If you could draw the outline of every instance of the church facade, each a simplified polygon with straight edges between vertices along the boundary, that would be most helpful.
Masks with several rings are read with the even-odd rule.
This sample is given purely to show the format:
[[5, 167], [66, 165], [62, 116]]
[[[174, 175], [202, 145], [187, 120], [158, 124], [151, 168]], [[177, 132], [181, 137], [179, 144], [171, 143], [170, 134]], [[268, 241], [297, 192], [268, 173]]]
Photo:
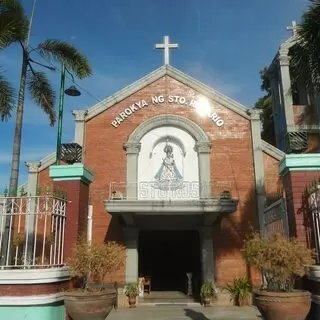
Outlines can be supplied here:
[[[90, 188], [89, 201], [93, 208], [92, 241], [101, 242], [107, 239], [120, 241], [127, 246], [124, 269], [111, 276], [109, 280], [124, 283], [136, 282], [139, 276], [152, 276], [153, 290], [179, 290], [185, 287], [187, 273], [191, 273], [197, 291], [202, 282], [208, 280], [220, 287], [240, 276], [248, 276], [248, 271], [240, 251], [245, 234], [253, 227], [263, 231], [263, 213], [266, 193], [275, 193], [278, 187], [278, 163], [284, 154], [261, 139], [259, 113], [240, 104], [167, 64], [158, 69], [87, 110], [73, 111], [75, 123], [75, 142], [82, 147], [82, 162], [92, 173], [94, 178]], [[28, 192], [35, 187], [34, 180], [39, 185], [50, 185], [49, 168], [55, 161], [55, 155], [48, 155], [32, 173], [34, 178], [29, 180]]]

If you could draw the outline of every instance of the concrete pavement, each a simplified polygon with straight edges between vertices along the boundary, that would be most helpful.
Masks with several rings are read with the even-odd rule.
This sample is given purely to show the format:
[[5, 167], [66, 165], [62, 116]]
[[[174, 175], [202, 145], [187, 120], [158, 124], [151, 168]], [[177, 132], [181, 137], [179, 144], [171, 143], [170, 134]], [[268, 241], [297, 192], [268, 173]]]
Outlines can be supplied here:
[[253, 307], [211, 307], [206, 308], [202, 307], [184, 306], [170, 306], [162, 305], [160, 306], [141, 306], [134, 309], [125, 308], [123, 309], [113, 310], [107, 318], [107, 320], [231, 320], [238, 319], [253, 320], [262, 319], [258, 310]]

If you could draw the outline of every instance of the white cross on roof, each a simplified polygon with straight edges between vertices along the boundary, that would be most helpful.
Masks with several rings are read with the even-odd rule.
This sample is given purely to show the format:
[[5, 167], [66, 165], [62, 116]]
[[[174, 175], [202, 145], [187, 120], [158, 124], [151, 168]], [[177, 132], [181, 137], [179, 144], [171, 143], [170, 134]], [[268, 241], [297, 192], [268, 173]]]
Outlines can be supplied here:
[[170, 49], [174, 49], [179, 48], [179, 45], [177, 44], [170, 44], [169, 36], [164, 36], [164, 43], [160, 44], [156, 44], [155, 47], [157, 49], [164, 49], [164, 63], [165, 65], [169, 65], [169, 51]]
[[289, 31], [292, 31], [292, 35], [295, 36], [297, 33], [297, 25], [296, 21], [292, 21], [292, 25], [287, 27], [286, 29]]

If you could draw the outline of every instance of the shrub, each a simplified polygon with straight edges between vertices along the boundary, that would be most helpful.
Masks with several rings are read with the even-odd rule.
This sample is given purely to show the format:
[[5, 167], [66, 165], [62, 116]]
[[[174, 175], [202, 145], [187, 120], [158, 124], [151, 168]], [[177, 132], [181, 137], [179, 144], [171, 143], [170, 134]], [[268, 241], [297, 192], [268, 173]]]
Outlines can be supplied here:
[[304, 275], [304, 266], [309, 265], [314, 263], [313, 256], [313, 251], [299, 245], [296, 239], [288, 239], [280, 234], [275, 234], [267, 238], [262, 238], [258, 233], [254, 232], [246, 238], [242, 251], [244, 257], [248, 264], [259, 269], [265, 277], [266, 287], [262, 288], [271, 291], [292, 291], [294, 287], [294, 283], [297, 277], [300, 277]]
[[130, 297], [136, 297], [139, 293], [139, 287], [137, 283], [130, 283], [125, 286], [125, 295], [129, 296]]
[[211, 283], [212, 282], [206, 281], [201, 285], [200, 295], [202, 299], [203, 300], [207, 298], [211, 298], [216, 296], [215, 290], [214, 289]]
[[83, 238], [76, 243], [73, 249], [73, 254], [68, 263], [70, 269], [71, 275], [80, 279], [82, 288], [87, 290], [91, 281], [97, 282], [100, 286], [100, 290], [103, 285], [103, 280], [107, 273], [115, 271], [121, 268], [124, 263], [123, 259], [125, 247], [113, 241], [109, 241], [101, 244], [89, 244]]
[[227, 285], [226, 290], [229, 292], [230, 296], [230, 300], [234, 302], [234, 305], [239, 306], [241, 306], [246, 303], [248, 299], [250, 296], [252, 287], [251, 283], [248, 279], [244, 278], [237, 278], [239, 279], [234, 279], [233, 283]]

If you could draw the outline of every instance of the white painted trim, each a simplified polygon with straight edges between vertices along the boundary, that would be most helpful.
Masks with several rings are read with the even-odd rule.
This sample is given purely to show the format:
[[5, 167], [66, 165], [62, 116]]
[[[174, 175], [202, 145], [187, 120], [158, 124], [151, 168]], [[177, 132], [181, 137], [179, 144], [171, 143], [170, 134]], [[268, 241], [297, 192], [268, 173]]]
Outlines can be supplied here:
[[56, 162], [56, 152], [52, 152], [54, 153], [51, 153], [45, 157], [40, 160], [41, 165], [39, 169], [39, 173], [40, 172]]
[[[250, 116], [247, 114], [248, 108], [234, 100], [215, 90], [169, 65], [164, 65], [129, 85], [93, 106], [87, 110], [80, 110], [87, 113], [84, 120], [87, 121], [115, 105], [116, 104], [155, 81], [166, 75], [167, 75], [186, 85], [220, 104], [234, 112], [249, 120]], [[41, 164], [39, 172], [56, 163], [56, 153], [54, 152], [40, 160]], [[79, 110], [73, 110], [75, 112], [79, 112]]]
[[7, 284], [36, 284], [51, 283], [70, 280], [69, 267], [63, 267], [61, 268], [56, 268], [36, 269], [0, 270], [0, 285]]
[[59, 293], [55, 293], [46, 295], [24, 296], [0, 296], [0, 306], [23, 306], [40, 305], [53, 303], [58, 302], [64, 300], [64, 292], [57, 292]]
[[268, 143], [266, 141], [262, 140], [262, 148], [263, 152], [264, 152], [277, 160], [282, 160], [286, 154], [284, 152]]
[[88, 111], [85, 119], [87, 121], [110, 108], [117, 103], [125, 99], [131, 95], [164, 76], [167, 75], [186, 85], [229, 109], [247, 119], [251, 119], [247, 112], [248, 108], [232, 99], [215, 90], [169, 65], [164, 65], [159, 68], [112, 95], [88, 109]]

